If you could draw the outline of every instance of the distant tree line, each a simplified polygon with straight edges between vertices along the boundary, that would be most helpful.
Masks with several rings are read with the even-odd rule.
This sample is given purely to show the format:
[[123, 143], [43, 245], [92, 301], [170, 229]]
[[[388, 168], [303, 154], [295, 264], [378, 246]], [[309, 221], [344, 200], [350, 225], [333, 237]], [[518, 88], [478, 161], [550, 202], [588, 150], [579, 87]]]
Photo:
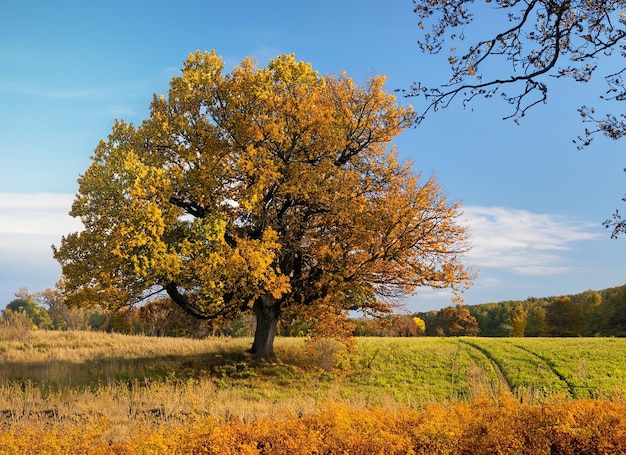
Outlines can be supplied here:
[[[150, 336], [195, 337], [217, 336], [250, 337], [254, 336], [257, 320], [252, 312], [246, 313], [235, 319], [200, 320], [186, 313], [167, 296], [158, 297], [141, 306], [133, 307], [123, 307], [115, 311], [106, 310], [100, 306], [73, 308], [67, 306], [60, 292], [50, 289], [40, 292], [30, 293], [27, 288], [22, 288], [15, 294], [16, 298], [9, 303], [3, 311], [0, 319], [6, 322], [15, 321], [14, 314], [22, 315], [29, 321], [32, 329], [55, 330], [90, 330]], [[357, 318], [352, 320], [353, 332], [355, 336], [416, 336], [425, 334], [426, 328], [423, 320], [413, 315], [405, 314], [391, 314], [380, 318]], [[305, 336], [309, 331], [311, 322], [300, 322], [294, 319], [285, 318], [279, 326], [278, 333], [282, 336]]]
[[[413, 314], [393, 314], [378, 318], [352, 318], [353, 336], [475, 336], [498, 337], [553, 337], [626, 336], [626, 285], [598, 291], [589, 290], [580, 294], [463, 306], [447, 307], [440, 310]], [[95, 330], [128, 334], [139, 334], [151, 336], [176, 336], [197, 337], [214, 336], [253, 337], [256, 321], [253, 313], [245, 313], [233, 320], [226, 319], [207, 321], [197, 319], [182, 310], [165, 295], [138, 307], [125, 307], [115, 311], [105, 310], [97, 305], [91, 308], [68, 308], [58, 291], [48, 289], [42, 292], [30, 293], [25, 287], [15, 294], [16, 298], [7, 305], [2, 315], [3, 320], [13, 320], [15, 314], [24, 314], [35, 329], [58, 330]], [[282, 336], [302, 336], [309, 332], [307, 323], [286, 319], [279, 326], [278, 333]]]
[[[559, 337], [626, 336], [626, 285], [597, 291], [591, 290], [579, 294], [541, 298], [531, 298], [521, 301], [506, 301], [463, 307], [476, 322], [477, 335], [491, 337]], [[440, 313], [449, 309], [417, 314], [427, 323], [426, 335], [437, 335], [441, 318]], [[465, 332], [464, 335], [474, 334]]]

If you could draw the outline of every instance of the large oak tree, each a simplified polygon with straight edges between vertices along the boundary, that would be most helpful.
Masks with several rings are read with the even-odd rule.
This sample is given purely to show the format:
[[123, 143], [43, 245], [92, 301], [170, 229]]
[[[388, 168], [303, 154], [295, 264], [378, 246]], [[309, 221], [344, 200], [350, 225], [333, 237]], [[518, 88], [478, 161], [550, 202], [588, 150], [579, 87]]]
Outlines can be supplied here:
[[[500, 97], [512, 106], [506, 118], [513, 118], [516, 122], [533, 106], [547, 101], [549, 86], [560, 78], [570, 78], [581, 83], [589, 82], [601, 66], [607, 90], [599, 95], [601, 99], [618, 103], [626, 99], [625, 60], [626, 52], [626, 0], [413, 0], [423, 34], [419, 41], [420, 50], [428, 54], [447, 52], [451, 71], [449, 80], [433, 88], [417, 82], [404, 94], [426, 98], [427, 102], [418, 119], [419, 123], [429, 111], [445, 108], [457, 98], [465, 105], [476, 97]], [[626, 116], [616, 103], [615, 111], [603, 114], [595, 106], [580, 106], [579, 112], [587, 127], [576, 141], [580, 148], [589, 145], [596, 134], [601, 134], [613, 139], [619, 139], [626, 136]], [[613, 238], [626, 231], [626, 222], [617, 210], [612, 218], [605, 222], [605, 227], [613, 229]]]
[[310, 65], [283, 54], [261, 69], [249, 58], [225, 75], [223, 61], [214, 53], [196, 53], [186, 60], [181, 76], [172, 79], [168, 96], [154, 96], [148, 119], [138, 126], [117, 121], [107, 141], [101, 141], [85, 174], [79, 180], [79, 189], [70, 214], [81, 219], [85, 230], [67, 235], [53, 253], [62, 266], [63, 286], [70, 304], [98, 304], [110, 307], [139, 302], [158, 292], [165, 292], [185, 311], [200, 318], [231, 318], [251, 308], [258, 317], [252, 352], [260, 357], [272, 357], [277, 324], [284, 313], [310, 319], [338, 318], [353, 309], [376, 313], [392, 311], [402, 296], [424, 286], [462, 291], [469, 283], [468, 272], [459, 260], [468, 247], [466, 229], [458, 223], [459, 204], [450, 202], [432, 177], [422, 183], [409, 164], [400, 162], [390, 142], [416, 119], [411, 108], [398, 105], [394, 96], [383, 91], [384, 77], [374, 77], [363, 86], [344, 75], [320, 77]]

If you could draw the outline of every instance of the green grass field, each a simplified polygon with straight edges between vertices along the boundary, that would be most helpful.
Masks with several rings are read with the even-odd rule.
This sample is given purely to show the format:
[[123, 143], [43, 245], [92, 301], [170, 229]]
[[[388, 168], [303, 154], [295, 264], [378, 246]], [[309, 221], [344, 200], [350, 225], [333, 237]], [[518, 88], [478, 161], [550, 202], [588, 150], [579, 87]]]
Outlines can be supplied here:
[[403, 404], [420, 405], [431, 402], [467, 400], [480, 396], [497, 396], [506, 390], [521, 398], [539, 399], [556, 395], [566, 398], [620, 397], [626, 386], [626, 339], [608, 338], [501, 338], [359, 338], [353, 354], [340, 351], [333, 359], [334, 343], [321, 346], [317, 358], [308, 353], [302, 338], [278, 338], [275, 350], [280, 361], [255, 363], [245, 351], [252, 341], [248, 339], [212, 339], [156, 338], [87, 332], [56, 332], [34, 331], [25, 341], [0, 341], [0, 383], [5, 386], [29, 384], [45, 393], [52, 394], [75, 390], [92, 390], [131, 384], [182, 384], [208, 382], [217, 389], [240, 390], [249, 395], [305, 396], [316, 400], [331, 392], [347, 399], [380, 400], [391, 399]]

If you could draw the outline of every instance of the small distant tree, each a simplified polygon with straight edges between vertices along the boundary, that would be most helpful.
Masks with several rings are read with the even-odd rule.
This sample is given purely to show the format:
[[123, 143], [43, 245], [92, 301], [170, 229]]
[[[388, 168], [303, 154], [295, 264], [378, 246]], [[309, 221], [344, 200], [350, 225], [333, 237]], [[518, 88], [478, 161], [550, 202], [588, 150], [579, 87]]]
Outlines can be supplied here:
[[555, 299], [551, 302], [547, 309], [546, 319], [550, 332], [552, 336], [561, 336], [565, 337], [578, 336], [582, 336], [584, 324], [582, 317], [581, 306], [574, 302], [567, 296], [563, 296]]
[[546, 320], [546, 311], [540, 303], [536, 302], [528, 309], [526, 325], [525, 336], [530, 337], [535, 337], [546, 336], [548, 333], [548, 328]]
[[419, 317], [416, 316], [412, 318], [412, 319], [417, 331], [417, 334], [420, 335], [424, 334], [426, 331], [426, 325], [424, 320]]
[[36, 328], [51, 328], [52, 323], [47, 311], [36, 303], [34, 296], [28, 292], [27, 288], [23, 287], [15, 294], [16, 298], [7, 305], [6, 309], [16, 313], [25, 313]]
[[65, 305], [63, 297], [60, 291], [49, 288], [41, 292], [34, 293], [32, 297], [41, 307], [47, 309], [48, 316], [49, 316], [52, 329], [59, 330], [65, 330], [74, 328], [70, 326], [70, 309]]
[[385, 336], [400, 337], [408, 337], [417, 336], [420, 332], [420, 328], [419, 321], [424, 322], [420, 318], [405, 314], [395, 314], [381, 320], [381, 335]]
[[91, 311], [88, 320], [88, 324], [91, 329], [98, 330], [110, 330], [111, 315], [99, 308], [94, 308], [95, 311]]
[[371, 318], [360, 317], [360, 318], [355, 319], [355, 328], [352, 336], [363, 337], [371, 337], [380, 336], [382, 330], [381, 325], [382, 319], [377, 319], [375, 320]]
[[527, 324], [527, 310], [522, 306], [523, 305], [519, 303], [515, 305], [511, 311], [509, 321], [511, 329], [511, 337], [524, 337]]
[[500, 303], [491, 303], [473, 306], [469, 308], [470, 312], [476, 319], [478, 323], [481, 336], [494, 337], [504, 337], [510, 335], [510, 307], [508, 303], [502, 302]]
[[583, 333], [584, 336], [596, 336], [602, 334], [606, 334], [609, 325], [610, 317], [609, 308], [604, 303], [601, 295], [599, 292], [589, 290], [584, 293], [580, 302], [584, 326]]
[[460, 305], [454, 307], [450, 306], [442, 309], [436, 314], [428, 328], [428, 334], [438, 336], [477, 336], [480, 332], [477, 320], [471, 315], [468, 309]]
[[626, 336], [626, 285], [618, 287], [606, 289], [602, 293], [603, 307], [604, 305], [608, 322], [607, 324], [608, 334], [615, 336]]

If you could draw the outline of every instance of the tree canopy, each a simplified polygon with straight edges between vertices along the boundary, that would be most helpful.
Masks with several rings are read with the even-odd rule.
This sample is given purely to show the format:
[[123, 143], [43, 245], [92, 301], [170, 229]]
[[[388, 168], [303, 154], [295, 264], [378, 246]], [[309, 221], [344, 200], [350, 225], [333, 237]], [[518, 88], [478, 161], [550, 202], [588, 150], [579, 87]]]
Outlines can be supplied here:
[[471, 280], [460, 259], [468, 247], [466, 229], [458, 223], [459, 202], [450, 202], [433, 177], [423, 182], [408, 163], [401, 163], [390, 142], [416, 119], [412, 108], [399, 105], [394, 96], [383, 91], [384, 76], [377, 76], [360, 86], [344, 74], [320, 77], [309, 63], [297, 61], [293, 55], [281, 55], [262, 68], [249, 58], [225, 75], [223, 61], [213, 52], [190, 54], [179, 76], [172, 79], [168, 96], [154, 95], [149, 118], [137, 126], [116, 120], [111, 135], [96, 147], [90, 168], [79, 178], [79, 190], [69, 214], [82, 220], [84, 230], [64, 236], [53, 254], [62, 266], [62, 284], [69, 302], [78, 305], [98, 304], [109, 307], [138, 302], [165, 291], [183, 310], [199, 318], [232, 318], [251, 308], [258, 318], [252, 352], [261, 357], [272, 356], [276, 324], [281, 316], [316, 321], [341, 317], [351, 310], [379, 313], [392, 311], [402, 296], [424, 286], [464, 290]]
[[433, 336], [477, 336], [480, 332], [478, 322], [470, 313], [468, 309], [459, 305], [455, 307], [449, 306], [438, 311], [430, 321], [426, 325], [426, 334]]
[[23, 287], [15, 294], [16, 298], [7, 304], [5, 309], [17, 313], [24, 313], [37, 328], [50, 328], [51, 322], [48, 312], [42, 307], [37, 304], [33, 295], [29, 293], [27, 288]]
[[[511, 118], [518, 122], [533, 106], [548, 101], [548, 87], [558, 78], [569, 78], [582, 83], [590, 81], [600, 67], [606, 83], [606, 92], [598, 94], [600, 99], [611, 102], [620, 102], [626, 100], [625, 65], [622, 58], [626, 55], [626, 3], [622, 0], [486, 0], [480, 3], [469, 0], [413, 0], [415, 13], [420, 17], [419, 28], [425, 31], [418, 43], [423, 53], [436, 54], [446, 49], [451, 72], [449, 80], [433, 88], [417, 82], [404, 93], [409, 96], [421, 96], [427, 100], [426, 105], [417, 118], [418, 123], [431, 111], [447, 107], [458, 97], [465, 106], [477, 97], [489, 98], [499, 96], [512, 107], [506, 118]], [[583, 105], [578, 110], [584, 123], [588, 125], [575, 141], [579, 148], [589, 145], [597, 133], [616, 140], [626, 136], [626, 115], [617, 107], [618, 113], [602, 113], [597, 107]], [[617, 210], [603, 225], [612, 230], [612, 238], [626, 231], [626, 221]], [[601, 61], [612, 58], [609, 64], [600, 65]], [[465, 36], [471, 36], [471, 42], [466, 45]]]

